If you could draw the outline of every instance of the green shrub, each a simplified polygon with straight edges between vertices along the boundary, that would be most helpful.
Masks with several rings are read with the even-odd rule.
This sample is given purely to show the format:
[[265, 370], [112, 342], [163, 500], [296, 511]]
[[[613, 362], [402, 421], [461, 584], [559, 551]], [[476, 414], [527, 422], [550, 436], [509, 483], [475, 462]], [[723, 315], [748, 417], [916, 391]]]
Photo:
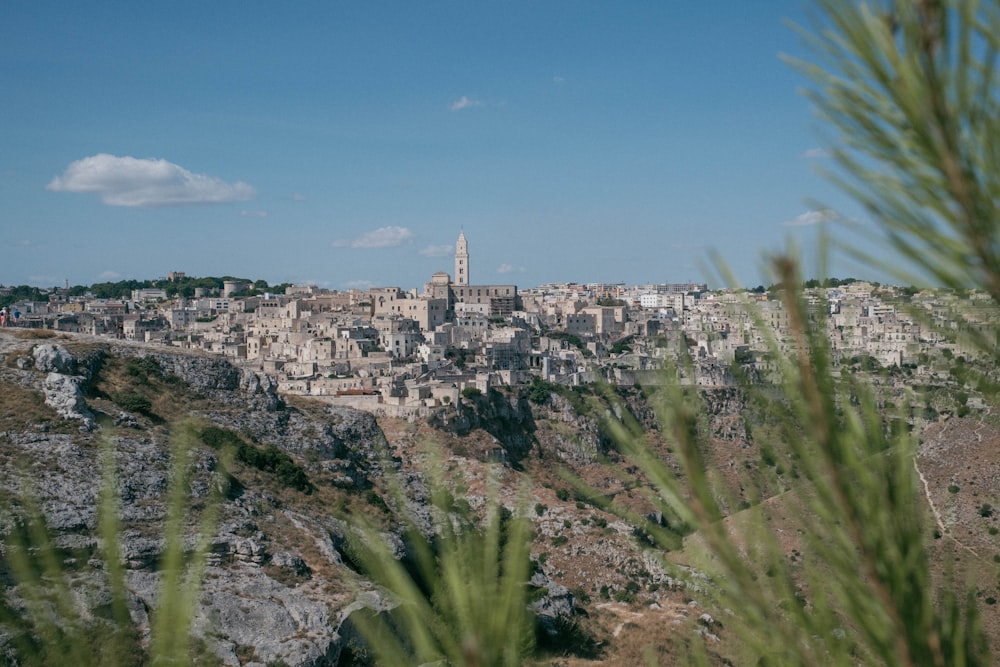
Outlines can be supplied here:
[[111, 399], [114, 403], [126, 411], [150, 416], [152, 408], [152, 403], [149, 398], [136, 391], [127, 389], [123, 389], [112, 394]]
[[218, 450], [231, 449], [235, 460], [257, 470], [274, 474], [284, 486], [309, 494], [313, 492], [315, 488], [302, 468], [285, 452], [272, 444], [268, 444], [261, 448], [247, 443], [236, 434], [228, 430], [209, 425], [201, 429], [201, 439], [206, 445]]
[[150, 378], [163, 379], [163, 371], [161, 365], [158, 360], [150, 356], [139, 356], [137, 357], [131, 357], [126, 363], [126, 372], [129, 377], [141, 383], [147, 382]]
[[531, 382], [527, 390], [527, 396], [529, 401], [538, 404], [544, 404], [548, 402], [550, 398], [551, 392], [555, 390], [555, 386], [537, 376], [532, 376]]

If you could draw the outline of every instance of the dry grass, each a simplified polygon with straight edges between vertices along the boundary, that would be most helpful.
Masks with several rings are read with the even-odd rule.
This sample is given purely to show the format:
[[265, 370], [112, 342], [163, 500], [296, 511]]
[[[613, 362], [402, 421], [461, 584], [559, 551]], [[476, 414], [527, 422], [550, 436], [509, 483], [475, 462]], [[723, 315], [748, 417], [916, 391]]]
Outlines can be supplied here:
[[6, 382], [0, 395], [0, 432], [6, 431], [17, 432], [28, 430], [61, 433], [75, 432], [78, 428], [78, 424], [62, 419], [52, 408], [45, 404], [45, 399], [41, 392], [7, 383]]
[[[975, 590], [981, 620], [995, 651], [999, 650], [1000, 628], [1000, 591], [1000, 429], [975, 419], [952, 418], [932, 425], [926, 430], [917, 460], [927, 495], [934, 508], [935, 539], [930, 549], [932, 569], [941, 585], [962, 589], [969, 588]], [[985, 516], [983, 511], [984, 504], [997, 509]]]
[[71, 337], [49, 329], [19, 329], [11, 329], [9, 332], [15, 338], [23, 340], [45, 340], [50, 339], [69, 340]]

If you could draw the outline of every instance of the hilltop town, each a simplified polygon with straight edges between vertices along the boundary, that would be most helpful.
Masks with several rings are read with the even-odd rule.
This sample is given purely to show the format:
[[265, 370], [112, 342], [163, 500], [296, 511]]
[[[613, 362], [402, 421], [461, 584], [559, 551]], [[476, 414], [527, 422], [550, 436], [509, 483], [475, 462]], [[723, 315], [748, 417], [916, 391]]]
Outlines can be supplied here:
[[[453, 508], [487, 508], [492, 480], [500, 480], [499, 503], [530, 521], [531, 586], [541, 597], [531, 607], [542, 653], [605, 664], [637, 664], [649, 644], [664, 664], [685, 664], [693, 641], [721, 665], [742, 651], [737, 614], [712, 607], [716, 584], [697, 565], [702, 537], [674, 516], [652, 483], [637, 475], [602, 416], [627, 408], [669, 470], [683, 470], [677, 450], [662, 433], [653, 385], [677, 378], [698, 396], [704, 467], [719, 476], [719, 508], [734, 535], [765, 508], [780, 562], [802, 568], [806, 529], [822, 519], [802, 502], [809, 472], [794, 449], [786, 450], [775, 408], [755, 403], [775, 387], [789, 386], [786, 363], [801, 333], [778, 288], [710, 289], [704, 284], [549, 284], [525, 290], [513, 284], [475, 284], [465, 234], [459, 235], [453, 273], [435, 272], [421, 289], [390, 287], [343, 291], [225, 278], [190, 278], [178, 272], [112, 299], [109, 285], [55, 289], [26, 300], [20, 288], [0, 288], [0, 300], [15, 326], [0, 329], [0, 430], [3, 434], [2, 493], [38, 485], [41, 507], [56, 544], [96, 548], [103, 444], [113, 442], [122, 483], [122, 537], [130, 609], [154, 609], [175, 437], [193, 437], [192, 513], [203, 511], [214, 471], [225, 469], [236, 490], [224, 498], [210, 547], [195, 633], [224, 664], [362, 664], [354, 615], [389, 609], [352, 551], [353, 521], [381, 521], [394, 545], [406, 545], [404, 513], [432, 517], [424, 442], [440, 444]], [[888, 286], [851, 279], [807, 280], [800, 295], [807, 315], [825, 327], [834, 374], [860, 374], [843, 386], [866, 385], [871, 400], [877, 433], [920, 431], [921, 443], [912, 460], [933, 519], [933, 571], [956, 571], [973, 582], [989, 637], [1000, 631], [995, 578], [998, 491], [995, 364], [975, 338], [998, 330], [997, 309], [985, 292]], [[107, 579], [94, 558], [72, 559], [91, 600], [103, 599]], [[234, 447], [232, 468], [221, 468], [222, 446]], [[140, 637], [150, 627], [148, 615], [131, 618]], [[613, 393], [592, 391], [598, 381], [619, 386]], [[384, 468], [386, 447], [395, 463]]]
[[[46, 301], [19, 301], [9, 308], [19, 313], [18, 326], [45, 328], [208, 351], [277, 378], [279, 391], [395, 417], [422, 415], [457, 403], [461, 395], [539, 380], [572, 386], [600, 380], [619, 385], [654, 384], [662, 377], [662, 369], [686, 349], [695, 364], [681, 371], [683, 383], [717, 387], [735, 384], [732, 362], [739, 362], [754, 378], [767, 374], [774, 342], [781, 348], [790, 342], [788, 312], [765, 288], [709, 290], [707, 284], [550, 284], [524, 290], [513, 284], [477, 284], [471, 281], [472, 265], [468, 242], [463, 231], [457, 239], [453, 274], [435, 272], [421, 290], [390, 287], [336, 291], [306, 285], [285, 287], [284, 292], [247, 295], [254, 283], [227, 279], [220, 291], [201, 287], [189, 298], [169, 298], [165, 287], [134, 289], [128, 299], [109, 299], [52, 291]], [[973, 353], [947, 332], [961, 328], [994, 326], [996, 314], [986, 294], [895, 287], [853, 280], [806, 283], [805, 296], [814, 316], [823, 310], [835, 363], [844, 368], [900, 368], [916, 378], [933, 379], [932, 349], [956, 356]], [[172, 273], [160, 282], [167, 284], [184, 279], [184, 273]]]

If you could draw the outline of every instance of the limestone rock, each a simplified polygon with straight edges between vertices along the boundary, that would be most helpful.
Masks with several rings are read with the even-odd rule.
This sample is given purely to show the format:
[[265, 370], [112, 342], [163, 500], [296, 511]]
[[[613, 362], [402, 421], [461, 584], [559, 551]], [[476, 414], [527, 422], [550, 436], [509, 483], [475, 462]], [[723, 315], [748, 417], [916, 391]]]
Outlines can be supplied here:
[[530, 608], [536, 615], [539, 626], [551, 637], [556, 637], [571, 620], [575, 611], [575, 599], [572, 593], [564, 586], [551, 582], [542, 571], [536, 571], [531, 580], [530, 585], [547, 590], [545, 594], [537, 600], [531, 603]]
[[79, 420], [83, 423], [83, 429], [92, 430], [95, 426], [93, 413], [88, 409], [83, 397], [82, 386], [85, 380], [79, 376], [66, 375], [55, 372], [50, 372], [43, 383], [42, 389], [45, 396], [45, 403], [54, 409], [61, 416], [66, 419]]
[[77, 371], [75, 358], [62, 345], [50, 343], [43, 343], [35, 346], [32, 352], [35, 368], [42, 372], [53, 372], [72, 376]]
[[212, 568], [208, 570], [199, 615], [195, 622], [196, 631], [216, 638], [216, 652], [227, 665], [240, 665], [236, 649], [252, 646], [252, 662], [262, 664], [283, 663], [289, 665], [335, 665], [340, 653], [339, 637], [332, 623], [328, 606], [270, 578], [259, 568], [244, 566], [218, 572], [225, 576], [213, 577]]

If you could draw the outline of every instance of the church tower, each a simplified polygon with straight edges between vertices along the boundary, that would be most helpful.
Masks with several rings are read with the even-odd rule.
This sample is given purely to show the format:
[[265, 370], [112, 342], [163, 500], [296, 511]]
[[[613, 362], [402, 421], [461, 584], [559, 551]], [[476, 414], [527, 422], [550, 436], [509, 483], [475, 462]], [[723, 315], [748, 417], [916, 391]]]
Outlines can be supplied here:
[[465, 286], [469, 285], [469, 256], [467, 242], [465, 238], [463, 229], [460, 234], [456, 243], [454, 285]]

